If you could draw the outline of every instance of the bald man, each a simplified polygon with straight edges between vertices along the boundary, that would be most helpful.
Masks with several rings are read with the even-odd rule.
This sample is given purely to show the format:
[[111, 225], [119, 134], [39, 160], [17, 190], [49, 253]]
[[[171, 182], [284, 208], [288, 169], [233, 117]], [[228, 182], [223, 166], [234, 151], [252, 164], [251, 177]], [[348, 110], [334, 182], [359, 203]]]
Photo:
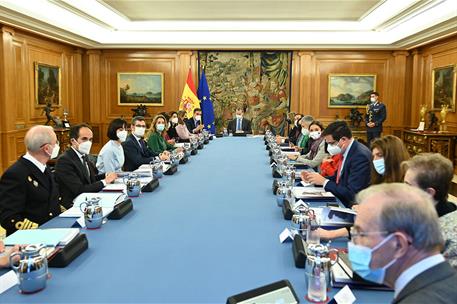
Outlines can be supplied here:
[[6, 231], [8, 235], [18, 230], [30, 229], [34, 229], [60, 213], [59, 198], [58, 190], [51, 173], [46, 164], [49, 159], [56, 157], [59, 151], [59, 145], [57, 141], [56, 135], [51, 127], [47, 126], [33, 126], [26, 134], [24, 139], [27, 153], [23, 156], [5, 171], [0, 180], [0, 224]]
[[392, 183], [373, 186], [364, 190], [357, 195], [357, 201], [360, 205], [354, 225], [351, 231], [351, 241], [348, 245], [348, 254], [354, 271], [367, 280], [387, 285], [395, 289], [393, 304], [420, 303], [456, 303], [457, 297], [457, 273], [445, 260], [440, 251], [444, 243], [439, 227], [437, 214], [431, 197], [423, 191], [405, 184], [398, 184]]

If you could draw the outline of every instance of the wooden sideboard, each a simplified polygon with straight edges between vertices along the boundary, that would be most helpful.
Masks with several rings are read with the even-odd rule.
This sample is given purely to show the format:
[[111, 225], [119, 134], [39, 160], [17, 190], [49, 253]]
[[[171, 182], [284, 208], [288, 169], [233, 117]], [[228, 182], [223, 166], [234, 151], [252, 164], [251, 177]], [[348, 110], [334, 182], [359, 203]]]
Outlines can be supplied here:
[[423, 131], [403, 130], [402, 137], [407, 149], [411, 156], [421, 153], [430, 152], [439, 153], [453, 161], [455, 167], [456, 162], [455, 157], [455, 148], [457, 133], [446, 132], [428, 131]]
[[67, 128], [54, 128], [54, 132], [56, 133], [57, 139], [59, 141], [60, 145], [60, 149], [59, 154], [60, 154], [66, 151], [71, 145], [70, 146], [69, 130], [71, 129]]

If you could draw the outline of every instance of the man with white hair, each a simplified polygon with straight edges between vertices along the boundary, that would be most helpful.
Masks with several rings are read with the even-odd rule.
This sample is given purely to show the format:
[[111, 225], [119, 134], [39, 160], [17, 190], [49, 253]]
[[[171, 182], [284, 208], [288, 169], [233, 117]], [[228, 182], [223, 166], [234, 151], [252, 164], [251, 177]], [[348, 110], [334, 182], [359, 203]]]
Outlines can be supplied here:
[[46, 164], [49, 159], [56, 157], [59, 151], [59, 146], [56, 135], [51, 127], [47, 126], [33, 126], [26, 134], [24, 139], [27, 153], [19, 159], [5, 171], [0, 180], [0, 225], [6, 230], [8, 235], [17, 230], [34, 229], [60, 213], [59, 198], [59, 192], [54, 180], [52, 174]]
[[352, 240], [348, 245], [348, 254], [354, 271], [367, 280], [393, 287], [395, 292], [393, 303], [457, 303], [457, 273], [444, 259], [440, 252], [443, 246], [443, 238], [440, 231], [437, 214], [431, 197], [423, 191], [405, 184], [394, 183], [373, 186], [359, 193], [356, 199], [360, 205], [354, 225], [351, 231]]

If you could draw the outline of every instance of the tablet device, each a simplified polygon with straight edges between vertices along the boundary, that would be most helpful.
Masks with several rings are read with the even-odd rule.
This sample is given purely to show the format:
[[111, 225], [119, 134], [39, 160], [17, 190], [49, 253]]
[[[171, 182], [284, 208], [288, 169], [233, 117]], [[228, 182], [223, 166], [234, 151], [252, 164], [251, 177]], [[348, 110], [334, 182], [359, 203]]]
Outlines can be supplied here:
[[236, 304], [259, 303], [282, 303], [286, 304], [299, 303], [299, 300], [292, 286], [288, 280], [282, 280], [257, 288], [232, 296], [227, 299], [227, 304]]

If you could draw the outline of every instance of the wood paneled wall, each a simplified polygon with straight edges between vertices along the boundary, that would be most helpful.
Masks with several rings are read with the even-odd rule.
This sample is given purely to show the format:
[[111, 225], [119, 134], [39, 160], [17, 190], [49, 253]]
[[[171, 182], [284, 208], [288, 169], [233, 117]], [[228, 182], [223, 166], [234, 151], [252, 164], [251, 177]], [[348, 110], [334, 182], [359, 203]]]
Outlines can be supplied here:
[[36, 106], [35, 97], [35, 86], [34, 63], [38, 62], [61, 67], [61, 106], [52, 114], [62, 117], [63, 109], [67, 109], [70, 114], [68, 118], [72, 121], [80, 121], [82, 116], [82, 50], [77, 48], [23, 32], [0, 24], [1, 31], [0, 52], [0, 132], [1, 152], [0, 173], [14, 162], [19, 156], [25, 152], [24, 141], [25, 132], [29, 127], [46, 122], [42, 107]]
[[[407, 83], [407, 62], [408, 52], [374, 51], [322, 51], [308, 52], [295, 52], [293, 60], [293, 82], [291, 104], [291, 110], [301, 113], [309, 114], [327, 124], [338, 118], [345, 118], [349, 113], [350, 109], [344, 108], [328, 108], [328, 74], [377, 74], [377, 90], [380, 94], [380, 98], [387, 106], [388, 113], [384, 133], [391, 133], [397, 129], [401, 129], [410, 118], [408, 112], [404, 110], [410, 106], [406, 91]], [[365, 113], [366, 109], [361, 107], [359, 111]]]
[[134, 113], [130, 110], [135, 107], [131, 105], [125, 106], [118, 105], [117, 76], [118, 72], [160, 72], [164, 74], [164, 106], [148, 107], [148, 113], [152, 116], [160, 112], [177, 110], [189, 68], [194, 72], [194, 82], [196, 82], [197, 61], [194, 53], [190, 51], [172, 51], [112, 50], [94, 51], [87, 51], [87, 68], [84, 72], [84, 76], [87, 80], [87, 103], [85, 107], [89, 110], [84, 112], [83, 119], [94, 127], [94, 139], [100, 138], [100, 141], [94, 140], [94, 150], [100, 148], [107, 140], [106, 133], [109, 122], [114, 118], [121, 117], [129, 121]]
[[[412, 104], [411, 113], [412, 111], [411, 127], [417, 127], [420, 119], [419, 111], [422, 104], [427, 104], [430, 110], [432, 107], [432, 74], [434, 68], [451, 65], [455, 65], [457, 69], [457, 36], [455, 36], [445, 40], [418, 48], [412, 51], [412, 65], [411, 74], [412, 78], [411, 93]], [[457, 112], [449, 112], [447, 116], [448, 126], [449, 131], [457, 132]], [[439, 109], [436, 111], [439, 119]]]

